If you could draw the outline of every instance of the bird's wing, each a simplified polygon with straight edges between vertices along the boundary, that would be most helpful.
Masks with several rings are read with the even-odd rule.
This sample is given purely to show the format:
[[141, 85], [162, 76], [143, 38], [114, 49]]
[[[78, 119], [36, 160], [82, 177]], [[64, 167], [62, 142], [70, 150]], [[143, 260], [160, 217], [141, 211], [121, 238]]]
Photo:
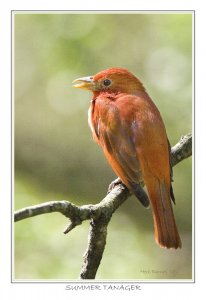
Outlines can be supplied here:
[[99, 112], [93, 124], [94, 126], [94, 130], [99, 141], [109, 162], [116, 174], [120, 177], [123, 182], [137, 197], [140, 201], [145, 207], [149, 206], [149, 201], [147, 196], [141, 185], [143, 181], [142, 173], [135, 146], [131, 126], [134, 126], [134, 124], [129, 124], [118, 109], [115, 104], [111, 104], [109, 108], [101, 107], [101, 105], [97, 106]]
[[138, 109], [139, 100], [134, 98], [134, 103], [136, 99], [137, 106], [135, 113], [135, 119], [137, 127], [132, 127], [131, 129], [133, 133], [134, 140], [137, 156], [139, 160], [144, 177], [147, 176], [153, 176], [162, 181], [166, 181], [169, 186], [171, 182], [171, 172], [170, 155], [170, 151], [166, 131], [160, 114], [155, 105], [151, 102], [149, 98], [147, 100], [149, 101], [142, 101], [141, 105], [141, 109]]
[[172, 161], [171, 148], [171, 146], [169, 140], [168, 141], [169, 156], [170, 166], [170, 178], [171, 182], [170, 191], [170, 195], [173, 202], [175, 205], [175, 197], [173, 191], [172, 185], [173, 177]]
[[[133, 102], [135, 120], [138, 127], [131, 127], [131, 129], [137, 155], [142, 172], [145, 184], [149, 195], [153, 213], [156, 240], [162, 247], [173, 248], [181, 247], [181, 242], [175, 221], [172, 207], [171, 198], [173, 199], [173, 195], [171, 187], [170, 153], [165, 127], [159, 112], [156, 107], [149, 98], [145, 99], [138, 99], [134, 97], [129, 99]], [[128, 107], [130, 103], [125, 103]]]
[[136, 153], [134, 144], [131, 139], [128, 133], [123, 126], [120, 126], [118, 130], [114, 132], [112, 129], [104, 126], [101, 126], [101, 143], [106, 156], [112, 167], [117, 174], [125, 184], [137, 197], [144, 206], [147, 207], [149, 206], [149, 202], [148, 198], [141, 185], [143, 183], [143, 179], [141, 170], [138, 159]]

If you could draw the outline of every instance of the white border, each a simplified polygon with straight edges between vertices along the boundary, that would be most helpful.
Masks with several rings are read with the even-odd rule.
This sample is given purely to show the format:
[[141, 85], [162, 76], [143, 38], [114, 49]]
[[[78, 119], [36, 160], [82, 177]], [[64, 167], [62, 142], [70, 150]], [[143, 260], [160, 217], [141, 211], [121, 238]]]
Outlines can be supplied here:
[[196, 125], [193, 130], [196, 134], [196, 157], [195, 162], [197, 166], [195, 174], [197, 178], [195, 184], [196, 203], [195, 207], [196, 223], [196, 263], [197, 282], [194, 284], [150, 284], [142, 285], [142, 292], [137, 292], [123, 293], [122, 296], [137, 297], [157, 299], [165, 298], [169, 299], [182, 298], [193, 299], [197, 297], [200, 293], [204, 295], [205, 279], [205, 271], [204, 266], [206, 249], [204, 239], [206, 205], [204, 188], [205, 186], [205, 153], [206, 143], [204, 138], [205, 132], [205, 114], [206, 110], [205, 89], [206, 68], [205, 59], [205, 30], [206, 26], [205, 9], [204, 1], [200, 3], [191, 0], [185, 1], [186, 0], [170, 1], [171, 0], [160, 1], [150, 0], [138, 3], [128, 0], [123, 3], [112, 3], [108, 4], [104, 1], [99, 4], [89, 0], [85, 1], [80, 0], [75, 4], [60, 0], [54, 4], [49, 1], [42, 1], [36, 0], [34, 4], [27, 1], [15, 1], [6, 1], [1, 5], [0, 16], [0, 41], [1, 45], [0, 50], [1, 80], [0, 99], [0, 126], [1, 130], [0, 161], [0, 225], [1, 240], [0, 255], [0, 268], [1, 288], [0, 293], [9, 298], [22, 299], [26, 298], [33, 299], [67, 299], [72, 296], [74, 299], [88, 296], [92, 299], [117, 296], [117, 293], [99, 292], [69, 292], [64, 290], [64, 284], [60, 285], [51, 284], [49, 285], [37, 283], [35, 284], [11, 284], [10, 281], [10, 228], [10, 184], [10, 128], [10, 41], [10, 10], [21, 9], [27, 9], [31, 10], [38, 9], [106, 9], [142, 9], [146, 10], [154, 8], [162, 10], [165, 9], [171, 10], [172, 9], [196, 10], [196, 73], [196, 90], [195, 119]]
[[[95, 283], [127, 283], [176, 283], [174, 282], [181, 283], [187, 283], [194, 282], [194, 224], [194, 198], [192, 206], [193, 207], [192, 222], [193, 226], [192, 235], [192, 249], [193, 247], [192, 256], [192, 279], [147, 279], [120, 279], [116, 280], [110, 279], [95, 280]], [[119, 14], [119, 11], [39, 11], [12, 11], [12, 33], [14, 33], [14, 26], [15, 28], [14, 19], [15, 14], [40, 14], [38, 13], [45, 14], [63, 14], [80, 14], [78, 13], [87, 14], [108, 14], [106, 13], [113, 14]], [[193, 41], [194, 42], [194, 12], [190, 11], [184, 11], [141, 11], [140, 13], [145, 14], [163, 14], [167, 13], [169, 14], [174, 13], [183, 14], [187, 13], [192, 15], [193, 25], [192, 29]], [[65, 283], [65, 281], [66, 280], [17, 280], [12, 277], [12, 281], [18, 283], [16, 282], [27, 283], [27, 282], [34, 283], [40, 282], [43, 283]], [[139, 15], [139, 11], [121, 11], [120, 14], [126, 14], [130, 13]], [[74, 279], [70, 281], [70, 279], [66, 282], [71, 283], [81, 283], [81, 280], [78, 281]], [[13, 53], [12, 60], [14, 57], [14, 37], [12, 34], [12, 44], [13, 48], [12, 55]], [[14, 62], [12, 65], [12, 81], [14, 84]], [[88, 284], [93, 282], [93, 280], [86, 280], [83, 282]], [[14, 192], [14, 178], [12, 178], [12, 189]], [[12, 97], [12, 106], [14, 112], [14, 97]], [[12, 172], [14, 175], [14, 158], [13, 160], [12, 168]], [[12, 258], [13, 262], [14, 262], [14, 247], [13, 246]], [[14, 148], [14, 136], [12, 136], [13, 146]], [[12, 156], [14, 157], [14, 149], [12, 149]], [[12, 199], [12, 205], [14, 208], [14, 199]], [[13, 263], [12, 269], [14, 275], [14, 263]], [[12, 122], [14, 126], [14, 115], [13, 116]], [[14, 240], [14, 236], [12, 234], [12, 240]], [[12, 86], [12, 90], [14, 91], [14, 86]], [[193, 44], [193, 51], [194, 49], [194, 43]], [[13, 128], [13, 134], [14, 132], [14, 127]], [[194, 185], [193, 188], [194, 191]], [[194, 76], [193, 79], [194, 81]], [[194, 98], [193, 101], [194, 103]]]

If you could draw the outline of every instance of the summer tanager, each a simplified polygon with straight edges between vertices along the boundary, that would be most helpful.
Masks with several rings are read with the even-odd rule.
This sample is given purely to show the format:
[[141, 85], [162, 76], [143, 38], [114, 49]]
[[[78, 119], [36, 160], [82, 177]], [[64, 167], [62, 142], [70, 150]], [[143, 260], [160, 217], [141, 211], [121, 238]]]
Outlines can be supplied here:
[[[111, 68], [100, 72], [93, 76], [79, 78], [74, 81], [74, 87], [85, 89], [91, 91], [93, 95], [88, 115], [89, 123], [94, 138], [98, 144], [102, 146], [105, 155], [114, 171], [130, 191], [135, 194], [142, 204], [146, 207], [151, 203], [153, 215], [156, 241], [161, 247], [170, 248], [181, 248], [181, 242], [176, 225], [173, 212], [171, 200], [175, 201], [171, 183], [172, 179], [170, 148], [164, 124], [159, 111], [149, 96], [140, 80], [127, 70], [122, 68]], [[149, 198], [142, 187], [144, 182], [148, 192]]]

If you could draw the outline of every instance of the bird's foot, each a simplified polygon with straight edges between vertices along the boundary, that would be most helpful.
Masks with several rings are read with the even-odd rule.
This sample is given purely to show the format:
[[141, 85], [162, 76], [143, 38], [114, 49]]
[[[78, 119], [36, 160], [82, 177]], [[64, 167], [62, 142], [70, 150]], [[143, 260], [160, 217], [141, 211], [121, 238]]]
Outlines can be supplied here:
[[107, 194], [108, 193], [110, 193], [114, 187], [120, 184], [124, 185], [119, 177], [115, 179], [115, 180], [111, 182], [108, 188]]

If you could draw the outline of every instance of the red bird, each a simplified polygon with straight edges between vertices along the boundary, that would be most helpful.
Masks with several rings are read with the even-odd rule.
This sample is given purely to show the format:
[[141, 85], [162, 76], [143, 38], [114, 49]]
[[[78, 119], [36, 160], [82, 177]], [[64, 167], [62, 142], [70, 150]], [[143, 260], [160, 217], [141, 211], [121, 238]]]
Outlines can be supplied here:
[[[105, 155], [114, 171], [131, 192], [135, 194], [142, 204], [146, 207], [151, 203], [153, 215], [156, 241], [161, 247], [170, 248], [181, 248], [181, 242], [176, 225], [173, 212], [171, 200], [175, 201], [171, 184], [172, 178], [172, 172], [170, 160], [170, 148], [164, 124], [159, 111], [147, 93], [140, 80], [127, 70], [122, 68], [111, 68], [100, 72], [93, 76], [85, 77], [76, 79], [74, 87], [85, 89], [93, 92], [93, 96], [88, 116], [90, 125], [94, 138], [98, 144], [102, 146]], [[144, 181], [149, 195], [149, 201], [146, 193], [142, 187]]]

